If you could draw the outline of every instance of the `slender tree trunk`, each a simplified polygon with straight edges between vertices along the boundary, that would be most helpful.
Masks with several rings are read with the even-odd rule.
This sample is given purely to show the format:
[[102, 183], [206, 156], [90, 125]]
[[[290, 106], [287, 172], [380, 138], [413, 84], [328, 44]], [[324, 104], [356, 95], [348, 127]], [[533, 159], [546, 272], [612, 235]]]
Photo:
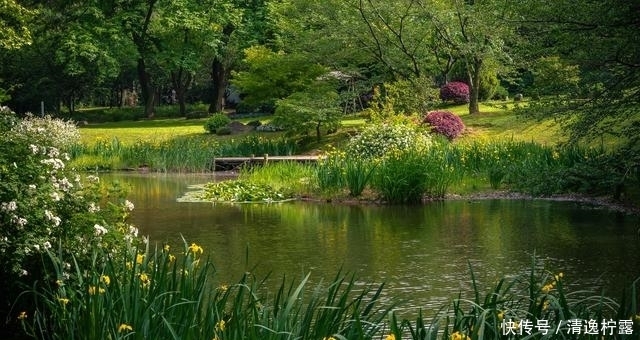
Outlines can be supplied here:
[[223, 29], [221, 42], [223, 46], [222, 51], [216, 56], [212, 62], [212, 71], [211, 75], [212, 79], [213, 92], [211, 104], [209, 108], [209, 113], [220, 112], [224, 109], [225, 103], [225, 91], [228, 84], [229, 73], [230, 71], [225, 64], [225, 54], [226, 46], [228, 43], [235, 28], [232, 24], [227, 24]]
[[171, 72], [172, 82], [174, 89], [176, 92], [176, 98], [178, 102], [181, 116], [186, 116], [186, 92], [189, 87], [192, 80], [192, 76], [182, 68], [177, 72]]
[[482, 59], [474, 58], [473, 63], [469, 68], [468, 72], [470, 89], [469, 114], [476, 114], [480, 113], [479, 106], [480, 78], [481, 68], [483, 63]]
[[225, 67], [221, 58], [217, 57], [212, 61], [212, 74], [213, 96], [211, 104], [209, 108], [209, 112], [212, 113], [219, 112], [223, 111], [225, 104], [225, 98], [224, 96], [227, 84], [227, 71]]
[[151, 77], [146, 70], [146, 66], [143, 58], [139, 58], [137, 68], [139, 81], [141, 86], [142, 98], [144, 105], [145, 105], [144, 114], [147, 118], [152, 118], [154, 115], [154, 110], [156, 99], [156, 92], [154, 87], [151, 82]]
[[318, 143], [321, 139], [321, 122], [317, 122], [316, 127], [316, 136]]

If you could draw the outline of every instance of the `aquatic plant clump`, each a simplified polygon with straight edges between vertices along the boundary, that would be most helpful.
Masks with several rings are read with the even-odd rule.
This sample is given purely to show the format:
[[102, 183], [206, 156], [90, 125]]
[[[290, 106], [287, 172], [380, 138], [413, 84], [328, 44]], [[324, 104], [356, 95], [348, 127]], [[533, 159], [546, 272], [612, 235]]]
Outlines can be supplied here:
[[272, 202], [283, 201], [294, 198], [292, 194], [274, 188], [267, 184], [256, 183], [248, 180], [235, 180], [231, 181], [215, 182], [206, 184], [202, 193], [195, 196], [197, 198], [205, 201], [218, 202], [240, 203], [247, 202]]

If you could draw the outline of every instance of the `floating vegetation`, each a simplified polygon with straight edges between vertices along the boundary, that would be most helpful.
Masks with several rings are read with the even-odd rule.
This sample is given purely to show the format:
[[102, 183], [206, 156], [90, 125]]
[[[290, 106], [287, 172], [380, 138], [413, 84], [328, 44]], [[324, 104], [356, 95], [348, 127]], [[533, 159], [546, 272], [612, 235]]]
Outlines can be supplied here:
[[184, 196], [178, 199], [179, 202], [203, 202], [226, 203], [273, 203], [294, 200], [295, 198], [292, 192], [277, 189], [267, 184], [257, 183], [247, 180], [230, 180], [232, 181], [214, 182], [203, 185], [190, 187], [199, 190], [186, 193]]

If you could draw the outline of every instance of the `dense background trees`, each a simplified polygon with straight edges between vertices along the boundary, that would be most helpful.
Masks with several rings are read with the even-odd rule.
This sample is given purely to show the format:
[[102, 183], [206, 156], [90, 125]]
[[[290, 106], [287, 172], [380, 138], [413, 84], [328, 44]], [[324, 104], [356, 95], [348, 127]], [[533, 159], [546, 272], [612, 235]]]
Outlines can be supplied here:
[[[0, 10], [0, 100], [20, 112], [38, 111], [42, 100], [48, 111], [64, 115], [82, 106], [120, 106], [128, 103], [144, 107], [139, 116], [153, 116], [156, 105], [168, 102], [178, 104], [182, 115], [186, 114], [186, 102], [198, 101], [210, 104], [209, 112], [223, 111], [230, 83], [245, 101], [241, 110], [302, 114], [306, 109], [322, 111], [330, 102], [343, 112], [362, 109], [378, 89], [377, 103], [407, 114], [433, 106], [438, 88], [454, 80], [469, 85], [469, 113], [479, 113], [478, 101], [522, 93], [529, 101], [530, 112], [567, 117], [576, 138], [607, 132], [627, 136], [631, 145], [638, 134], [638, 102], [640, 87], [640, 39], [638, 35], [640, 5], [636, 2], [603, 1], [481, 0], [325, 0], [233, 0], [215, 1], [117, 0], [86, 2], [72, 0], [36, 1], [4, 1]], [[329, 74], [338, 75], [339, 81], [325, 82]]]

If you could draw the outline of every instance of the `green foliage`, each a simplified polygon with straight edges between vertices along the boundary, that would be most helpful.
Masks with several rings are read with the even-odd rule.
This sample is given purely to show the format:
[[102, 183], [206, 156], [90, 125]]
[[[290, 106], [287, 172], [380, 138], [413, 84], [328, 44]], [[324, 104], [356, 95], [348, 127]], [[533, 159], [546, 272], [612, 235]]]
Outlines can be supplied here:
[[[33, 299], [37, 307], [33, 313], [25, 314], [21, 321], [29, 335], [39, 339], [44, 333], [47, 339], [143, 339], [147, 338], [160, 339], [282, 339], [283, 334], [300, 339], [347, 338], [372, 339], [381, 332], [385, 318], [393, 304], [380, 305], [382, 287], [357, 285], [354, 277], [348, 278], [340, 272], [331, 280], [311, 286], [309, 274], [297, 280], [283, 280], [274, 292], [264, 280], [247, 271], [234, 284], [220, 284], [216, 279], [213, 264], [203, 255], [208, 251], [193, 242], [190, 246], [185, 243], [181, 250], [174, 252], [167, 244], [161, 248], [132, 249], [125, 259], [92, 263], [86, 266], [73, 265], [70, 271], [80, 274], [74, 281], [63, 285], [50, 281], [25, 293], [22, 299]], [[73, 261], [50, 252], [44, 260], [53, 262], [56, 270], [51, 273], [54, 278], [60, 275], [65, 262]], [[98, 259], [110, 257], [108, 252], [94, 250], [89, 254]]]
[[321, 75], [325, 72], [324, 67], [309, 61], [304, 56], [295, 54], [287, 54], [283, 52], [274, 52], [264, 46], [254, 46], [245, 50], [245, 63], [249, 69], [235, 73], [232, 82], [245, 96], [244, 101], [250, 104], [269, 103], [279, 99], [283, 99], [295, 93], [304, 91]]
[[139, 140], [128, 145], [115, 138], [108, 140], [100, 139], [90, 146], [77, 144], [69, 151], [72, 158], [71, 165], [82, 170], [120, 170], [130, 168], [148, 168], [155, 171], [173, 171], [182, 172], [186, 171], [201, 172], [210, 170], [212, 161], [219, 151], [218, 142], [211, 138], [199, 138], [188, 136], [159, 141], [149, 140]]
[[315, 170], [315, 178], [319, 189], [323, 192], [332, 192], [342, 188], [345, 183], [345, 180], [343, 175], [345, 156], [342, 152], [335, 150], [328, 153], [323, 158], [319, 160]]
[[354, 159], [345, 160], [344, 165], [344, 180], [349, 191], [349, 195], [355, 197], [360, 196], [375, 174], [377, 163], [369, 159], [353, 158]]
[[398, 149], [386, 156], [380, 163], [372, 180], [372, 185], [375, 190], [380, 193], [383, 200], [393, 204], [404, 203], [413, 204], [421, 202], [427, 185], [424, 166], [425, 162], [424, 156], [415, 150], [411, 149], [406, 150]]
[[580, 80], [580, 71], [578, 65], [570, 65], [557, 56], [543, 57], [537, 60], [534, 65], [532, 70], [534, 79], [533, 84], [533, 93], [540, 96], [549, 95], [557, 95], [569, 93], [574, 93], [578, 88]]
[[231, 181], [213, 182], [205, 185], [204, 190], [197, 198], [204, 201], [216, 202], [233, 203], [260, 202], [266, 203], [282, 201], [292, 198], [290, 194], [275, 189], [269, 185], [246, 180], [235, 180]]
[[229, 156], [274, 155], [289, 155], [296, 154], [298, 146], [294, 140], [283, 138], [266, 138], [254, 135], [250, 135], [237, 140], [233, 139], [220, 140], [203, 134], [202, 136], [182, 136], [160, 141], [145, 139], [127, 143], [121, 142], [117, 137], [110, 140], [99, 139], [92, 145], [76, 144], [70, 148], [69, 153], [72, 159], [70, 165], [78, 170], [120, 170], [130, 168], [147, 168], [154, 171], [197, 172], [204, 172], [211, 171], [213, 157]]
[[216, 133], [216, 132], [219, 128], [227, 126], [231, 121], [231, 120], [226, 114], [222, 113], [215, 113], [208, 119], [207, 120], [204, 125], [205, 130], [209, 132], [210, 133]]
[[383, 84], [383, 96], [373, 103], [373, 107], [387, 107], [392, 110], [395, 114], [402, 114], [407, 115], [418, 114], [432, 109], [439, 104], [439, 90], [432, 81], [433, 80], [423, 77], [397, 81]]
[[28, 22], [36, 13], [35, 11], [27, 9], [15, 0], [7, 0], [0, 3], [0, 13], [3, 13], [0, 23], [0, 48], [5, 49], [17, 49], [25, 45], [29, 45], [32, 40], [31, 32], [27, 24]]
[[495, 70], [485, 67], [482, 72], [480, 77], [479, 100], [484, 101], [492, 99], [496, 93], [498, 87], [500, 82], [497, 75]]
[[310, 178], [314, 175], [312, 165], [286, 161], [280, 162], [271, 162], [260, 166], [241, 169], [239, 179], [248, 181], [262, 185], [267, 185], [272, 187], [279, 191], [283, 191], [290, 194], [294, 193], [298, 196], [312, 190]]
[[509, 97], [509, 93], [507, 89], [504, 87], [500, 85], [497, 85], [494, 93], [492, 97], [488, 99], [501, 100], [505, 100]]
[[290, 134], [295, 135], [308, 135], [314, 132], [318, 141], [321, 137], [321, 129], [325, 129], [329, 132], [338, 128], [342, 117], [342, 113], [337, 104], [338, 94], [333, 90], [322, 85], [311, 88], [304, 92], [297, 92], [284, 99], [277, 101], [275, 115], [272, 123], [283, 128]]

